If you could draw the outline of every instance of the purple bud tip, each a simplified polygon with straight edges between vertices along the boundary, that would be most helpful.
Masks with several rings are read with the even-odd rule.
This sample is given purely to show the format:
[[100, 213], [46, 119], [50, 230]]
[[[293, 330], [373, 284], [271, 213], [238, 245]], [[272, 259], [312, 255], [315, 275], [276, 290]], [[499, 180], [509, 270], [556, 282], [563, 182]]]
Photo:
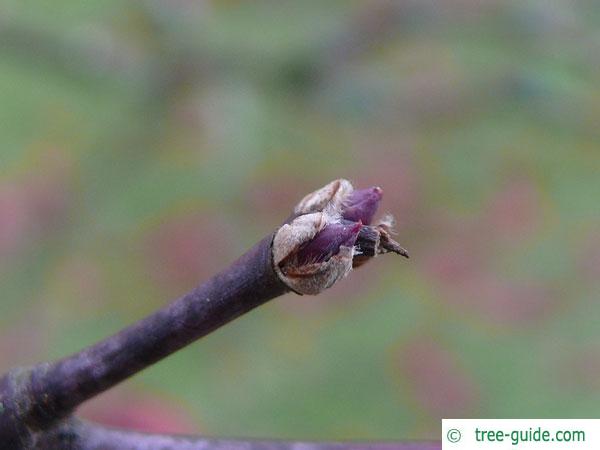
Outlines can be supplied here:
[[341, 246], [350, 247], [354, 246], [362, 225], [359, 221], [358, 223], [354, 223], [338, 224], [334, 223], [328, 225], [324, 228], [309, 242], [302, 247], [298, 252], [296, 256], [299, 265], [321, 262], [325, 261], [339, 252]]
[[380, 187], [372, 187], [367, 189], [355, 190], [350, 194], [346, 200], [343, 212], [343, 218], [355, 222], [361, 221], [364, 224], [369, 225], [371, 222], [377, 210], [380, 200], [382, 199], [383, 191]]

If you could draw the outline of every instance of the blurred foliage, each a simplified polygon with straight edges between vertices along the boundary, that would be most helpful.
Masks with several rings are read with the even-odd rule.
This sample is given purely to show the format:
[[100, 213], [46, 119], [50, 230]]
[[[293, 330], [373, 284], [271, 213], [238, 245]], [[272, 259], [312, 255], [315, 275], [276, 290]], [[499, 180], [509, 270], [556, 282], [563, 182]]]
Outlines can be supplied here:
[[86, 405], [83, 414], [104, 422], [150, 430], [194, 432], [231, 436], [386, 439], [438, 437], [441, 417], [598, 417], [600, 400], [600, 284], [600, 128], [600, 3], [580, 1], [422, 0], [347, 2], [143, 0], [136, 1], [2, 0], [0, 8], [0, 369], [64, 356], [106, 336], [160, 306], [224, 266], [279, 223], [299, 197], [335, 178], [348, 177], [359, 186], [381, 185], [385, 192], [383, 208], [397, 215], [399, 237], [414, 257], [408, 262], [392, 256], [376, 260], [318, 298], [285, 296], [238, 320]]

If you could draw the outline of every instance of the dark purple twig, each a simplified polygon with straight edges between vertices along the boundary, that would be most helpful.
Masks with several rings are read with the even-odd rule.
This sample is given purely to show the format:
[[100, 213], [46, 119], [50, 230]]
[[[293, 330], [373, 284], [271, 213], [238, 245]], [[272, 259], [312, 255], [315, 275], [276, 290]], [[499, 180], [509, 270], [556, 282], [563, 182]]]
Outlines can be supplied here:
[[[322, 450], [344, 448], [404, 449], [409, 448], [430, 449], [432, 444], [357, 444], [266, 441], [241, 441], [156, 435], [110, 429], [77, 420], [71, 414], [80, 404], [254, 308], [293, 289], [304, 294], [317, 294], [345, 276], [354, 262], [355, 244], [366, 251], [361, 256], [361, 264], [368, 258], [391, 250], [378, 244], [383, 241], [397, 245], [388, 235], [388, 226], [385, 220], [360, 236], [361, 220], [370, 221], [381, 198], [381, 189], [355, 191], [347, 180], [339, 179], [307, 196], [296, 206], [295, 219], [261, 241], [226, 269], [192, 291], [139, 322], [104, 340], [62, 360], [14, 370], [0, 378], [0, 449], [66, 449], [70, 450], [115, 449], [141, 450], [154, 448], [177, 449], [223, 448], [240, 449], [292, 449]], [[350, 211], [359, 222], [341, 221], [340, 215]]]
[[19, 369], [9, 373], [0, 380], [0, 442], [12, 449], [27, 448], [31, 446], [39, 432], [49, 428], [68, 415], [81, 403], [107, 389], [248, 311], [289, 290], [273, 271], [271, 253], [272, 235], [260, 242], [226, 269], [192, 291], [148, 317], [114, 335], [76, 354], [52, 363], [44, 363], [28, 369]]
[[71, 450], [75, 449], [96, 450], [148, 450], [165, 449], [190, 450], [343, 450], [440, 450], [442, 445], [438, 442], [407, 442], [403, 443], [383, 442], [378, 443], [354, 442], [321, 442], [299, 441], [263, 440], [241, 440], [169, 435], [150, 434], [110, 428], [74, 419], [65, 422], [45, 435], [36, 443], [44, 448]]

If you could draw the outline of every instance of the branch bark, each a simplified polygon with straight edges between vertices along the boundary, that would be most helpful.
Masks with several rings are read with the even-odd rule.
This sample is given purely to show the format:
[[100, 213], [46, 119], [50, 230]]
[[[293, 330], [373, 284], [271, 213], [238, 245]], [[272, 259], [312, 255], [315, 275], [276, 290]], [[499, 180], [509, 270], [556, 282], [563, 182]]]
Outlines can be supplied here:
[[148, 317], [112, 336], [67, 358], [51, 363], [43, 363], [30, 368], [13, 370], [0, 379], [0, 442], [12, 449], [29, 448], [36, 444], [39, 433], [50, 428], [69, 415], [82, 402], [100, 393], [230, 321], [273, 298], [283, 294], [289, 290], [281, 281], [273, 269], [271, 252], [272, 234], [261, 241], [226, 269], [195, 289]]
[[353, 442], [322, 442], [267, 440], [242, 440], [151, 434], [127, 431], [100, 426], [88, 422], [72, 419], [44, 436], [37, 444], [44, 448], [71, 450], [79, 449], [92, 450], [151, 450], [164, 449], [187, 450], [359, 450], [441, 450], [441, 442], [409, 442], [403, 443], [383, 442], [379, 443]]
[[[312, 443], [269, 441], [241, 441], [156, 435], [110, 429], [78, 420], [71, 415], [77, 406], [252, 309], [291, 290], [305, 294], [317, 294], [345, 276], [351, 268], [357, 248], [367, 247], [368, 242], [375, 242], [371, 257], [390, 250], [377, 245], [387, 234], [387, 225], [383, 222], [361, 237], [362, 219], [369, 223], [381, 197], [381, 188], [356, 191], [347, 180], [339, 179], [308, 195], [297, 205], [293, 216], [279, 229], [262, 240], [227, 268], [193, 290], [158, 311], [108, 338], [61, 360], [13, 370], [0, 378], [0, 447], [13, 450], [27, 449], [116, 450], [229, 448], [234, 449], [289, 449], [324, 450], [342, 448], [404, 449], [409, 448], [430, 449], [432, 444], [372, 444]], [[359, 214], [350, 225], [340, 222], [342, 215]]]

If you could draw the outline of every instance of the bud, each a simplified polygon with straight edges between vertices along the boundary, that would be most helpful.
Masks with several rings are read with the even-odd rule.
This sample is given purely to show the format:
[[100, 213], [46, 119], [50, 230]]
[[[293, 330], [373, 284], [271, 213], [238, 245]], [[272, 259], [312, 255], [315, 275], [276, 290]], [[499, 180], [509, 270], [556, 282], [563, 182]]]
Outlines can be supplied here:
[[338, 179], [331, 182], [325, 186], [307, 195], [298, 203], [294, 209], [294, 215], [298, 215], [324, 211], [329, 206], [335, 209], [341, 208], [341, 205], [344, 201], [351, 194], [354, 189], [352, 185], [348, 180], [342, 179]]
[[340, 247], [343, 246], [352, 248], [355, 243], [362, 225], [360, 222], [356, 223], [351, 222], [346, 224], [338, 223], [333, 223], [328, 225], [316, 234], [314, 238], [306, 244], [297, 252], [296, 257], [297, 263], [301, 265], [322, 262], [339, 253]]
[[382, 198], [383, 190], [379, 187], [372, 187], [367, 189], [355, 190], [348, 195], [344, 201], [342, 212], [343, 218], [355, 222], [361, 222], [366, 225], [370, 225], [376, 212]]
[[274, 268], [280, 278], [290, 289], [300, 294], [316, 295], [347, 275], [352, 268], [361, 265], [379, 254], [393, 252], [407, 256], [406, 251], [391, 238], [393, 219], [390, 215], [374, 226], [370, 226], [382, 196], [382, 188], [375, 187], [355, 191], [350, 182], [341, 178], [304, 197], [296, 207], [288, 223], [284, 224], [275, 234], [272, 246]]
[[327, 209], [322, 212], [301, 215], [297, 217], [288, 224], [283, 225], [274, 236], [273, 245], [273, 257], [274, 267], [280, 278], [290, 289], [300, 294], [316, 295], [347, 275], [351, 269], [355, 250], [354, 245], [361, 227], [361, 223], [340, 224], [338, 215]]

